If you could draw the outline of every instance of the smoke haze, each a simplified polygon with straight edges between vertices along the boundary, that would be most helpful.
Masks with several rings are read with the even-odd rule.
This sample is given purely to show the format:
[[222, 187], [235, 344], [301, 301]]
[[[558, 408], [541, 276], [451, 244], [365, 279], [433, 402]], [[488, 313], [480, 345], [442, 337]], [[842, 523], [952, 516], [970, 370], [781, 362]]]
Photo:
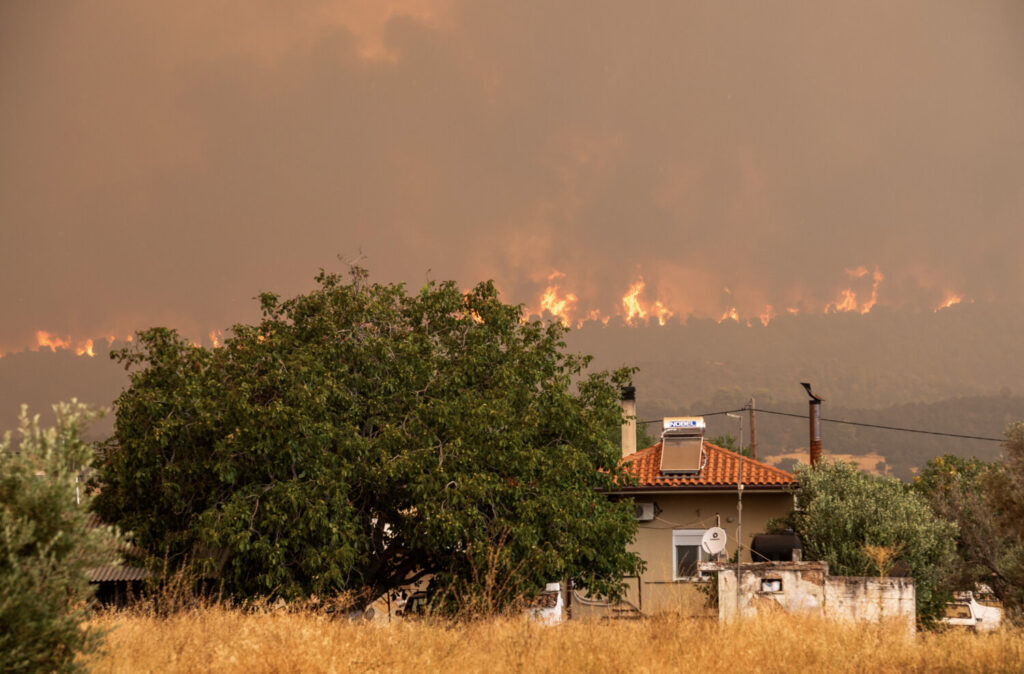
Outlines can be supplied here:
[[255, 315], [254, 295], [266, 289], [288, 295], [308, 289], [317, 267], [344, 268], [336, 258], [361, 259], [378, 280], [496, 280], [506, 299], [536, 308], [553, 282], [567, 318], [628, 315], [621, 299], [641, 277], [647, 312], [659, 300], [674, 320], [731, 315], [742, 323], [776, 315], [880, 307], [928, 313], [953, 298], [1009, 305], [1024, 291], [1024, 6], [1015, 2], [674, 3], [569, 1], [556, 3], [403, 0], [398, 2], [36, 2], [0, 3], [0, 285], [0, 351], [11, 353], [38, 344], [37, 330], [76, 340], [118, 337], [155, 324], [175, 325], [196, 339]]

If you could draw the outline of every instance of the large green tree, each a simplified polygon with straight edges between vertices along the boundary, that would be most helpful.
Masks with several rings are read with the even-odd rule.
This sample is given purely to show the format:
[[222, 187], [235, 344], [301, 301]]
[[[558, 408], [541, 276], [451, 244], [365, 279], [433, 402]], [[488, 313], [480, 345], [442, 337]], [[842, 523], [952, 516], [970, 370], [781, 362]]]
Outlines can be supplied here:
[[366, 602], [408, 581], [429, 576], [434, 596], [468, 596], [484, 588], [498, 605], [541, 589], [544, 583], [569, 576], [596, 593], [617, 595], [624, 574], [634, 573], [641, 561], [625, 547], [636, 532], [630, 505], [610, 501], [599, 493], [629, 479], [618, 469], [619, 450], [608, 438], [621, 421], [617, 394], [631, 372], [585, 373], [590, 358], [566, 353], [561, 324], [525, 321], [521, 307], [503, 304], [491, 282], [463, 294], [452, 282], [429, 284], [414, 294], [401, 285], [370, 283], [364, 270], [353, 269], [348, 276], [320, 272], [315, 291], [283, 301], [273, 294], [261, 295], [262, 322], [235, 326], [221, 348], [194, 347], [172, 330], [159, 328], [140, 333], [133, 346], [112, 355], [132, 370], [130, 386], [116, 402], [116, 430], [97, 473], [102, 490], [95, 507], [105, 519], [133, 532], [135, 542], [154, 557], [176, 566], [197, 562], [231, 594], [293, 597], [349, 590]]
[[786, 522], [800, 534], [806, 559], [828, 561], [830, 574], [858, 576], [876, 575], [880, 571], [868, 553], [868, 546], [888, 547], [896, 552], [915, 581], [918, 617], [927, 623], [937, 617], [949, 594], [945, 582], [953, 555], [956, 525], [936, 515], [922, 496], [910, 486], [896, 479], [869, 475], [844, 462], [824, 462], [813, 468], [804, 464], [795, 470], [797, 506]]

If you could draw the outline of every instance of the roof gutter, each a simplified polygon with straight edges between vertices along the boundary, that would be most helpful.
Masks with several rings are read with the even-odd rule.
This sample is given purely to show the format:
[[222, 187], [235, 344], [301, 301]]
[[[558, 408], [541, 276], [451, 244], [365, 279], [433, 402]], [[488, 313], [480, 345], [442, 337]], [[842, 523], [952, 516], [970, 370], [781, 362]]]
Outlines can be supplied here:
[[[736, 494], [736, 486], [708, 485], [684, 485], [676, 487], [627, 487], [605, 492], [611, 495], [626, 494], [674, 494], [698, 492], [709, 493]], [[784, 485], [760, 485], [756, 486], [744, 485], [743, 493], [770, 493], [783, 492], [793, 484], [786, 484]]]

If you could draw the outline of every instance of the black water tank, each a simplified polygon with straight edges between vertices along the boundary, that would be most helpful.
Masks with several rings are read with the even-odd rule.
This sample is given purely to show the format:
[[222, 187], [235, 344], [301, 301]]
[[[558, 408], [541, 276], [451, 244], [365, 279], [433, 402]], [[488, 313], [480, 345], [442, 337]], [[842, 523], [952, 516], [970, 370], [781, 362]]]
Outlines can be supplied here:
[[778, 561], [787, 562], [793, 560], [793, 549], [803, 550], [799, 537], [790, 530], [781, 534], [759, 534], [754, 536], [751, 545], [751, 557], [753, 562]]

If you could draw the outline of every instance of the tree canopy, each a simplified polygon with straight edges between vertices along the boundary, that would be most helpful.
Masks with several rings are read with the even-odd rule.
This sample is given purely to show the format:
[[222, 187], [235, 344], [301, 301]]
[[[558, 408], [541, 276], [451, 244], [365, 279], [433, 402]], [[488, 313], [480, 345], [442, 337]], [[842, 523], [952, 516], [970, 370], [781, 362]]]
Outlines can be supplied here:
[[594, 592], [616, 596], [624, 574], [635, 573], [641, 560], [625, 550], [636, 529], [630, 505], [611, 501], [599, 493], [629, 479], [617, 466], [620, 451], [608, 438], [621, 422], [618, 396], [631, 371], [585, 373], [590, 357], [565, 353], [562, 324], [525, 321], [521, 307], [503, 304], [491, 282], [462, 293], [453, 282], [431, 283], [412, 294], [403, 285], [370, 283], [366, 271], [356, 268], [347, 276], [320, 272], [315, 290], [284, 301], [270, 293], [261, 295], [262, 321], [234, 326], [221, 348], [197, 348], [169, 328], [142, 331], [131, 346], [111, 355], [132, 370], [130, 387], [115, 401], [116, 424], [97, 474], [102, 489], [95, 506], [101, 517], [132, 532], [137, 546], [175, 566], [198, 564], [231, 594], [291, 597], [349, 591], [368, 601], [411, 580], [430, 576], [433, 597], [458, 596], [488, 584], [500, 603], [541, 590], [544, 583], [570, 576]]

